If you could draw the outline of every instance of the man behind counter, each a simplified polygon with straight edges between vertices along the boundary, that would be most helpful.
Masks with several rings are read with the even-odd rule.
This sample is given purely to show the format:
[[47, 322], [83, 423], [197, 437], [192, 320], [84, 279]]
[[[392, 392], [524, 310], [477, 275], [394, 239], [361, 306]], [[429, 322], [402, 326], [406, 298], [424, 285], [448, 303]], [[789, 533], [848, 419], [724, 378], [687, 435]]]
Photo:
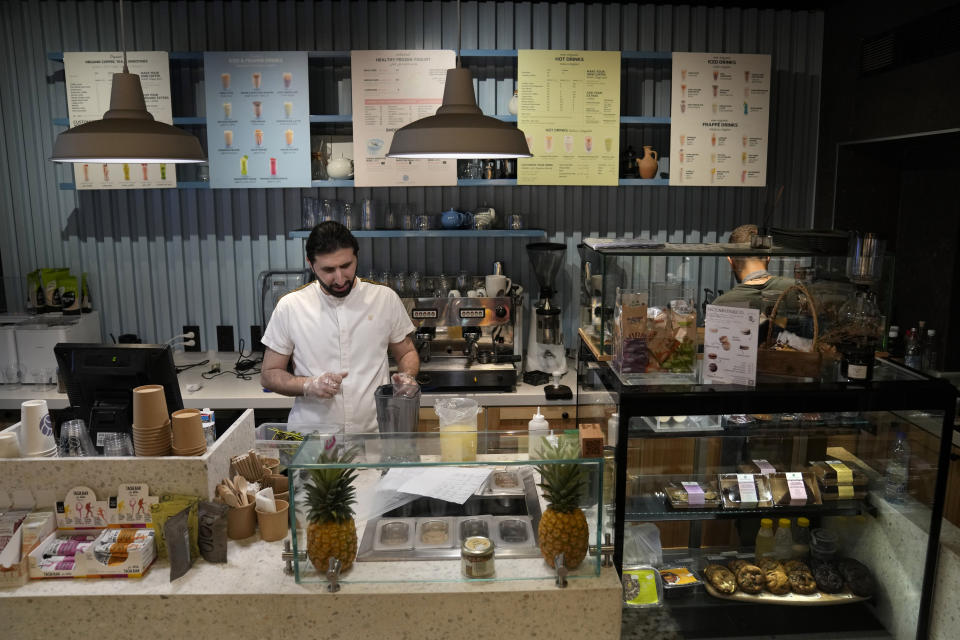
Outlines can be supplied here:
[[[388, 287], [365, 282], [356, 277], [359, 244], [347, 228], [336, 222], [324, 222], [313, 228], [306, 244], [307, 261], [318, 280], [288, 293], [279, 300], [262, 338], [265, 349], [260, 383], [268, 390], [297, 398], [287, 420], [292, 424], [344, 425], [346, 432], [372, 432], [377, 430], [374, 394], [377, 387], [390, 381], [387, 352], [394, 357], [399, 373], [394, 375], [393, 384], [416, 389], [415, 377], [419, 369], [419, 358], [409, 334], [415, 330], [397, 294]], [[292, 358], [293, 373], [287, 370]]]
[[[777, 276], [772, 276], [767, 270], [770, 260], [770, 256], [727, 256], [728, 260], [738, 284], [727, 292], [717, 297], [711, 304], [730, 306], [746, 306], [757, 309], [761, 309], [763, 290], [782, 291], [794, 284], [794, 280]], [[751, 224], [746, 224], [738, 227], [732, 231], [728, 241], [732, 243], [749, 243], [751, 236], [758, 234], [758, 226]]]

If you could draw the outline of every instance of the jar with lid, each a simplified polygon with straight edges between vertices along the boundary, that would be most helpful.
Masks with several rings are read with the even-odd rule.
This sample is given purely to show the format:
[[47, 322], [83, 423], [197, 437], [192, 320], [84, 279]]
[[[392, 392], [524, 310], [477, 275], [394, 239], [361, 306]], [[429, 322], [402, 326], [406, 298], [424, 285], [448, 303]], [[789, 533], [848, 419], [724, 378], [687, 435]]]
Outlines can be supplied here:
[[472, 536], [465, 539], [461, 546], [461, 567], [462, 575], [467, 578], [491, 578], [495, 575], [494, 552], [494, 544], [489, 538], [482, 536]]
[[858, 285], [856, 293], [840, 308], [838, 321], [839, 339], [838, 350], [842, 356], [841, 365], [841, 375], [851, 381], [868, 381], [872, 379], [875, 355], [882, 341], [883, 321], [872, 292], [864, 285]]

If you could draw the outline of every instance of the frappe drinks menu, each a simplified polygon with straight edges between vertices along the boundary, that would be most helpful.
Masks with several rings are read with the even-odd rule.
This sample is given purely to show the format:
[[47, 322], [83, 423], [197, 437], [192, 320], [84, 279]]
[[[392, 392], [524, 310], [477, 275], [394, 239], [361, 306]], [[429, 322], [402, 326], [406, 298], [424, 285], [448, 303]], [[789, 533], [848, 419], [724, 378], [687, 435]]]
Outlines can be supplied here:
[[518, 54], [518, 93], [519, 101], [518, 126], [524, 133], [534, 158], [518, 159], [518, 185], [599, 185], [616, 186], [618, 182], [620, 99], [620, 52], [541, 50], [521, 50]]
[[724, 383], [755, 386], [756, 378], [759, 319], [759, 311], [755, 309], [714, 305], [707, 305], [705, 317], [703, 372], [704, 383]]
[[277, 52], [208, 52], [204, 54], [204, 65], [208, 142], [211, 188], [311, 187], [308, 71], [306, 52], [281, 51]]
[[770, 55], [754, 54], [674, 53], [672, 57], [670, 184], [676, 186], [766, 186], [771, 60]]
[[456, 159], [426, 159], [406, 160], [385, 157], [390, 148], [394, 132], [413, 121], [434, 115], [442, 102], [447, 69], [455, 67], [455, 54], [449, 50], [363, 50], [351, 52], [354, 170], [355, 186], [450, 186], [456, 184]]
[[[123, 52], [64, 52], [64, 67], [67, 93], [69, 126], [74, 127], [90, 121], [102, 119], [104, 113], [109, 110], [113, 75], [123, 71]], [[91, 163], [74, 163], [74, 177], [77, 190], [110, 189], [172, 188], [177, 186], [174, 164], [138, 163], [113, 164]], [[127, 52], [129, 71], [140, 76], [147, 110], [157, 122], [173, 124], [171, 105], [168, 55], [166, 51], [136, 52]]]

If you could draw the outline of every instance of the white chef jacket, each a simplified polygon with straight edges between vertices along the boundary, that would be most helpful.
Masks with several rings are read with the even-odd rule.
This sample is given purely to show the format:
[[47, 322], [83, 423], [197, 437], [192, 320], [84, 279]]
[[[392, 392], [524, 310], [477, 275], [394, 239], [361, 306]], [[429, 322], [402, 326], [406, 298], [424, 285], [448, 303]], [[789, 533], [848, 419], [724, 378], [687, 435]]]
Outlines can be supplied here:
[[343, 379], [340, 393], [332, 398], [297, 397], [288, 418], [288, 423], [343, 426], [346, 432], [376, 432], [377, 426], [374, 392], [379, 385], [389, 383], [388, 344], [400, 342], [415, 329], [398, 295], [390, 288], [358, 279], [348, 296], [340, 298], [325, 293], [316, 281], [288, 293], [279, 300], [261, 340], [264, 345], [283, 355], [292, 355], [293, 373], [298, 376], [315, 376], [325, 372], [350, 374]]

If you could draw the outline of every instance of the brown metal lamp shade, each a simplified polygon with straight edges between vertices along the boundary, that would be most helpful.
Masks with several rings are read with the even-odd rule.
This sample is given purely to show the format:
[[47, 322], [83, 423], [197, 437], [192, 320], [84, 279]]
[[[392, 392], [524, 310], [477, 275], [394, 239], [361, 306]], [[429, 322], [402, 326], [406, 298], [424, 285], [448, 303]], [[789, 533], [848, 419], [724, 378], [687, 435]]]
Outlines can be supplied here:
[[171, 125], [155, 121], [152, 115], [147, 111], [139, 76], [133, 73], [114, 73], [111, 90], [110, 110], [105, 113], [102, 120], [93, 121], [79, 125], [59, 134], [55, 142], [51, 160], [55, 162], [75, 163], [88, 162], [117, 163], [201, 163], [207, 160], [198, 139], [194, 136]]
[[512, 125], [482, 114], [476, 103], [470, 70], [459, 68], [447, 69], [443, 100], [435, 115], [417, 120], [395, 131], [387, 157], [412, 159], [417, 158], [456, 158], [460, 159], [481, 158], [489, 159], [533, 157], [523, 132]]

